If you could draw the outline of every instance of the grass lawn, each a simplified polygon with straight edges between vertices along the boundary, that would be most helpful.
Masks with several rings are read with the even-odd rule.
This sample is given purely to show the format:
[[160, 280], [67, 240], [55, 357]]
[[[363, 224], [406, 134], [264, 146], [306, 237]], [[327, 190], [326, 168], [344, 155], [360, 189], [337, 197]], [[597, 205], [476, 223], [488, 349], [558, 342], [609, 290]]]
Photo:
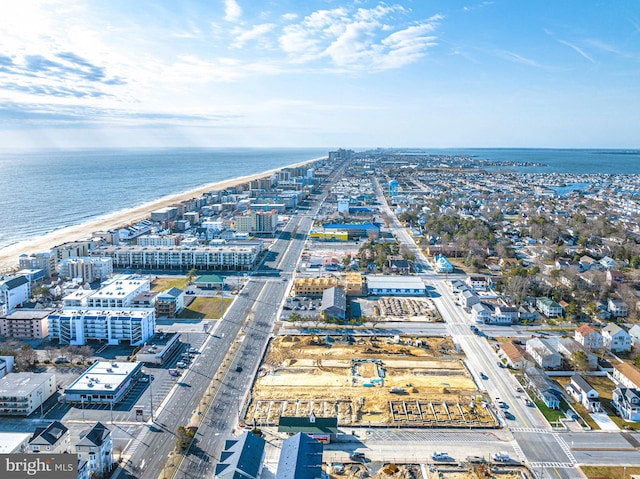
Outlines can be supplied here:
[[613, 479], [629, 479], [631, 474], [640, 474], [640, 466], [626, 467], [626, 472], [624, 466], [582, 466], [581, 469], [587, 477], [607, 477]]
[[558, 420], [566, 417], [564, 413], [559, 409], [557, 410], [547, 407], [545, 403], [541, 400], [536, 398], [534, 402], [538, 408], [540, 410], [547, 420], [552, 426], [557, 423]]
[[186, 277], [177, 276], [175, 277], [161, 277], [154, 280], [151, 284], [151, 291], [164, 291], [173, 287], [185, 290], [187, 281]]
[[208, 297], [198, 297], [186, 308], [182, 312], [178, 317], [182, 319], [201, 319], [205, 318], [210, 319], [217, 319], [221, 318], [224, 311], [228, 308], [233, 299], [227, 298], [222, 299], [219, 297], [212, 298]]
[[[597, 423], [593, 420], [584, 406], [576, 402], [571, 403], [571, 405], [582, 418], [591, 428], [593, 430], [599, 430], [600, 428]], [[554, 379], [565, 388], [569, 385], [571, 381], [571, 377], [555, 377]], [[591, 381], [592, 377], [588, 377], [587, 379], [592, 385], [593, 383]]]

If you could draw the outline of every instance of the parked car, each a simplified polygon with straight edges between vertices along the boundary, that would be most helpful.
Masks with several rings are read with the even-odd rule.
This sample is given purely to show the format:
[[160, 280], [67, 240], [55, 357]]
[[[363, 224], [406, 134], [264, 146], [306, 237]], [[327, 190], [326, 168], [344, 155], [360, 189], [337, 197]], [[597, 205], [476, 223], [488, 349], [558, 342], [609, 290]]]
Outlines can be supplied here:
[[432, 458], [434, 460], [441, 460], [448, 459], [449, 457], [448, 453], [444, 452], [433, 451]]
[[199, 353], [198, 349], [194, 348], [189, 348], [188, 353], [195, 354]]
[[55, 359], [55, 364], [65, 364], [70, 362], [68, 358], [64, 356], [61, 356]]

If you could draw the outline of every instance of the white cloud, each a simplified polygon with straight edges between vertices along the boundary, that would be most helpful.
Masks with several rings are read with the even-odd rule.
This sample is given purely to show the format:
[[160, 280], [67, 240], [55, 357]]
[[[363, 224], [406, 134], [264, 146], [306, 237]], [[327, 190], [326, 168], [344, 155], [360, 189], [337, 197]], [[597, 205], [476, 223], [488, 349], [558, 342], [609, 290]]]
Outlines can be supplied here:
[[582, 49], [575, 45], [563, 40], [558, 40], [558, 42], [569, 47], [575, 51], [584, 58], [593, 63], [595, 63], [594, 59], [590, 56]]
[[235, 36], [235, 40], [231, 44], [231, 48], [241, 48], [248, 42], [260, 39], [270, 32], [273, 31], [276, 25], [271, 23], [261, 24], [255, 25], [249, 29], [244, 29], [240, 27], [237, 27], [232, 30], [232, 34]]
[[425, 55], [427, 50], [437, 44], [436, 37], [432, 34], [443, 17], [437, 14], [430, 18], [399, 29], [395, 22], [389, 23], [384, 21], [396, 14], [405, 15], [409, 12], [403, 7], [398, 5], [389, 6], [382, 4], [370, 9], [361, 8], [352, 13], [344, 8], [315, 11], [299, 22], [285, 27], [279, 39], [280, 46], [293, 63], [305, 63], [326, 58], [343, 70], [381, 70], [400, 67], [416, 61]]
[[242, 14], [242, 9], [236, 0], [225, 0], [225, 20], [229, 22], [236, 22], [241, 18]]
[[296, 20], [300, 16], [296, 13], [286, 13], [281, 16], [282, 19], [288, 21]]

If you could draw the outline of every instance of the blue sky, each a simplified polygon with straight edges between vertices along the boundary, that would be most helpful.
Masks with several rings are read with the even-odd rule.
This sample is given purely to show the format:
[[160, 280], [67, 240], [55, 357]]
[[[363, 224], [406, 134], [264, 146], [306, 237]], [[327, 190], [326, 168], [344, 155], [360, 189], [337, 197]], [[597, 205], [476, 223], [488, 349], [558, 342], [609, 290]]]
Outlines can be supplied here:
[[433, 1], [243, 0], [112, 0], [105, 2], [78, 0], [6, 0], [0, 24], [0, 148], [120, 146], [160, 147], [167, 146], [486, 147], [589, 147], [640, 148], [640, 1], [554, 0]]

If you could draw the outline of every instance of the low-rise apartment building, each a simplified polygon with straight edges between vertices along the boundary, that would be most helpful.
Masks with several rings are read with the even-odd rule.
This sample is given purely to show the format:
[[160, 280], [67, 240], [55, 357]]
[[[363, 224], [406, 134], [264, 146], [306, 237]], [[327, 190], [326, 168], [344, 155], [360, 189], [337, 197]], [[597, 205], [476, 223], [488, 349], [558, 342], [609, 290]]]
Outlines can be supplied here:
[[331, 277], [311, 278], [297, 278], [294, 282], [293, 290], [295, 295], [300, 296], [322, 296], [324, 291], [330, 288], [338, 286], [338, 279], [332, 276]]
[[48, 337], [48, 317], [52, 310], [37, 310], [29, 309], [27, 310], [19, 310], [4, 316], [0, 317], [0, 336], [18, 339], [42, 339]]
[[75, 445], [75, 449], [79, 459], [88, 461], [89, 473], [101, 478], [111, 471], [114, 463], [113, 456], [113, 444], [110, 429], [98, 421], [96, 424], [80, 433], [80, 437], [78, 441]]
[[55, 374], [49, 373], [36, 373], [22, 372], [20, 373], [10, 373], [0, 379], [0, 415], [11, 416], [28, 416], [36, 410], [48, 399], [56, 392], [56, 379]]

